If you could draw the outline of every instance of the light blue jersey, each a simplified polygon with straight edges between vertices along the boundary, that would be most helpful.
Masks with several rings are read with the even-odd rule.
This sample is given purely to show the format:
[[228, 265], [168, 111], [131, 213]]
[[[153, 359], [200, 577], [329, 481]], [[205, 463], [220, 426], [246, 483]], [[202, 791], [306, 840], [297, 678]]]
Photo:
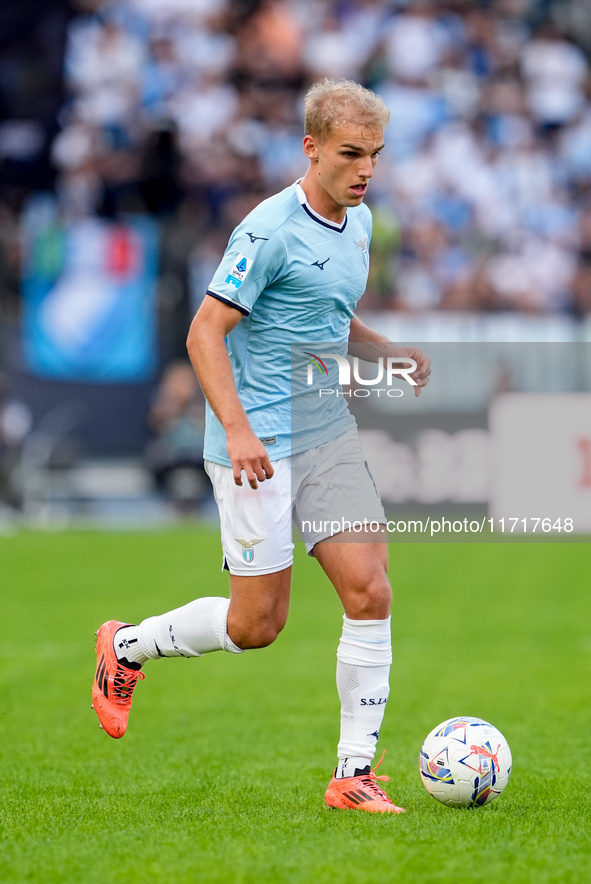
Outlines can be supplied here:
[[[310, 209], [303, 190], [298, 182], [258, 205], [233, 232], [227, 249], [206, 293], [237, 309], [245, 316], [229, 334], [226, 343], [238, 393], [254, 433], [262, 440], [272, 461], [319, 446], [356, 425], [342, 396], [319, 396], [320, 388], [338, 390], [338, 373], [336, 360], [321, 360], [322, 366], [315, 357], [328, 351], [346, 355], [351, 319], [367, 283], [371, 229], [371, 212], [365, 205], [349, 208], [342, 226], [326, 220]], [[224, 430], [208, 404], [204, 458], [230, 467]]]

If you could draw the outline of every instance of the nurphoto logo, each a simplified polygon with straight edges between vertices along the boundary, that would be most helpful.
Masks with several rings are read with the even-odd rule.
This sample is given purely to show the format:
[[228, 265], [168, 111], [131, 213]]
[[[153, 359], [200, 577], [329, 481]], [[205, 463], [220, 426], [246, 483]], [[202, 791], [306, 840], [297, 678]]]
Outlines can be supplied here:
[[[418, 384], [410, 375], [418, 368], [415, 360], [409, 357], [379, 356], [376, 365], [377, 375], [372, 378], [361, 378], [359, 357], [355, 356], [352, 360], [353, 378], [360, 388], [345, 392], [341, 389], [319, 389], [319, 396], [336, 395], [361, 398], [370, 396], [373, 391], [379, 396], [383, 391], [389, 397], [397, 398], [403, 396], [403, 390], [393, 387], [393, 377], [402, 378], [414, 387]], [[307, 375], [307, 386], [314, 385], [314, 368], [318, 369], [321, 375], [328, 376], [329, 372], [324, 360], [330, 359], [335, 360], [338, 366], [338, 387], [351, 386], [351, 363], [344, 355], [332, 353], [325, 353], [315, 354], [306, 350], [305, 354], [308, 358]], [[385, 380], [386, 387], [377, 387]]]

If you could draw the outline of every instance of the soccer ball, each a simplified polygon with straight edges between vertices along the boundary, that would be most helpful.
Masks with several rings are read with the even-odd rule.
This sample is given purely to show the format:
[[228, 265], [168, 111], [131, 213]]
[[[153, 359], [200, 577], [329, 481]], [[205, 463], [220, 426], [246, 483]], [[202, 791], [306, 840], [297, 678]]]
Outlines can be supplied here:
[[494, 726], [481, 719], [472, 717], [460, 717], [446, 720], [427, 735], [420, 752], [419, 767], [422, 781], [429, 793], [440, 802], [451, 807], [476, 807], [489, 803], [501, 793], [507, 784], [511, 772], [512, 758], [508, 742]]

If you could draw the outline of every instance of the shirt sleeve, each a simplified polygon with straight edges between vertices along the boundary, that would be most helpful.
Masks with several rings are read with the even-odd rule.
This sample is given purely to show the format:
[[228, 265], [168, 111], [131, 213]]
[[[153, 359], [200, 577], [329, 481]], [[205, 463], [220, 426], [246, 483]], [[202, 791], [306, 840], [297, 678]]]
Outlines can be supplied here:
[[285, 264], [285, 246], [275, 232], [267, 229], [259, 224], [255, 225], [244, 222], [235, 229], [224, 255], [207, 290], [207, 294], [237, 309], [246, 316], [250, 314], [257, 299], [266, 286], [279, 276]]

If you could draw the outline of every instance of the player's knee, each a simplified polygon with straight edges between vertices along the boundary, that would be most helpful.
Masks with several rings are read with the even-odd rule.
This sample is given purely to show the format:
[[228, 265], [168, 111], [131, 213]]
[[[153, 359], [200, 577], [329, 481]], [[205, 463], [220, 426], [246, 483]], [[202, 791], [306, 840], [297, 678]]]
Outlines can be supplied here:
[[369, 575], [364, 575], [352, 582], [350, 591], [348, 595], [347, 614], [352, 619], [386, 619], [389, 615], [392, 592], [386, 573], [383, 569], [378, 568]]
[[252, 633], [250, 639], [252, 648], [262, 648], [270, 646], [276, 639], [279, 634], [280, 630], [273, 625], [269, 624], [265, 624], [260, 626], [257, 630]]
[[286, 624], [284, 619], [270, 616], [247, 626], [241, 631], [240, 635], [232, 640], [242, 649], [254, 649], [267, 647], [273, 643]]

